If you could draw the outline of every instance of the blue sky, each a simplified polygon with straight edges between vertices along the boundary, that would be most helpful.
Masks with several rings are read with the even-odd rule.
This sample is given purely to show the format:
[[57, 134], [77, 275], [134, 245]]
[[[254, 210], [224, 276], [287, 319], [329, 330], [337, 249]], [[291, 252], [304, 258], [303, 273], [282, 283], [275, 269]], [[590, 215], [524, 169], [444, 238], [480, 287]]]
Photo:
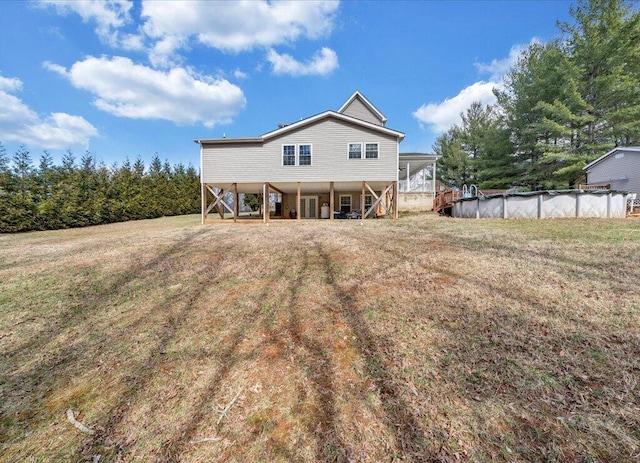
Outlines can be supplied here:
[[57, 163], [68, 147], [79, 157], [87, 150], [107, 165], [138, 157], [147, 162], [155, 153], [172, 163], [199, 164], [199, 149], [192, 139], [255, 136], [275, 129], [278, 123], [291, 122], [330, 109], [336, 110], [356, 90], [360, 90], [388, 119], [387, 126], [407, 134], [400, 151], [429, 152], [436, 137], [458, 121], [458, 115], [474, 100], [491, 102], [491, 92], [522, 49], [534, 40], [545, 42], [560, 35], [555, 22], [569, 20], [570, 1], [381, 1], [307, 2], [106, 1], [1, 1], [0, 9], [0, 140], [11, 155], [21, 142], [27, 146], [35, 162], [45, 148]]

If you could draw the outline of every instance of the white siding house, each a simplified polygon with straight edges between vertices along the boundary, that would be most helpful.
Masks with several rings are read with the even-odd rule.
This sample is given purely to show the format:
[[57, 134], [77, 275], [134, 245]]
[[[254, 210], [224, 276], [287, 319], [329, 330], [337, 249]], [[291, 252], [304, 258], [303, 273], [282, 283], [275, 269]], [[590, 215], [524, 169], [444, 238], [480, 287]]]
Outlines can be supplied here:
[[[201, 151], [202, 223], [214, 208], [222, 215], [226, 211], [233, 214], [234, 220], [238, 218], [238, 195], [242, 193], [264, 194], [263, 221], [269, 221], [269, 194], [275, 192], [279, 197], [276, 214], [284, 218], [334, 218], [334, 211], [345, 213], [365, 209], [364, 217], [380, 214], [397, 217], [398, 164], [399, 144], [404, 138], [404, 133], [385, 127], [386, 118], [357, 90], [338, 111], [326, 111], [257, 137], [246, 138], [196, 139]], [[224, 195], [230, 192], [234, 195], [233, 207], [224, 200]]]

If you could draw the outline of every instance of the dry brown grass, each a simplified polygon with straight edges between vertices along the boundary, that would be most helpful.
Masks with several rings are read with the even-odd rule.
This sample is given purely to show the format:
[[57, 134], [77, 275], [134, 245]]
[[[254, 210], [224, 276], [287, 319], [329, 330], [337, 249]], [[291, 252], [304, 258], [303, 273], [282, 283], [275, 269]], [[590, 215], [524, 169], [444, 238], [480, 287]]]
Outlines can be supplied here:
[[[411, 215], [396, 221], [285, 221], [262, 224], [198, 225], [198, 217], [192, 216], [61, 231], [0, 236], [0, 461], [83, 461], [99, 454], [102, 461], [295, 461], [638, 461], [640, 455], [640, 222], [636, 220], [468, 221]], [[94, 436], [84, 435], [65, 420], [68, 407], [80, 413], [77, 419], [97, 431]]]

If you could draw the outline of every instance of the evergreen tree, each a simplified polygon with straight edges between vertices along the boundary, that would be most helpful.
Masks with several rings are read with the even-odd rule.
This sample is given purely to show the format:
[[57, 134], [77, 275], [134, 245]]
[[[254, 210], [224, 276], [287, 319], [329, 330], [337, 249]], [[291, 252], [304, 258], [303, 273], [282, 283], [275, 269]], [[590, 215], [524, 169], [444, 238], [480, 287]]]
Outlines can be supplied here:
[[472, 162], [464, 149], [464, 138], [458, 126], [454, 126], [447, 132], [437, 138], [433, 146], [435, 154], [440, 155], [439, 166], [437, 171], [437, 175], [440, 181], [451, 187], [459, 187], [470, 182], [473, 178]]

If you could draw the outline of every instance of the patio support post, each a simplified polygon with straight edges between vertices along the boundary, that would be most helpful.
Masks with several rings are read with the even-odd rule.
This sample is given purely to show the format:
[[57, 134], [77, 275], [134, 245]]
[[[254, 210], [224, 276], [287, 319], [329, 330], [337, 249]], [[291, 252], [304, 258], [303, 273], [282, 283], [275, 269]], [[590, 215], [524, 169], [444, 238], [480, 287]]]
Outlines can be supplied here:
[[363, 221], [366, 217], [365, 202], [365, 183], [363, 180], [362, 184], [361, 195], [360, 205], [361, 213], [361, 217]]
[[393, 219], [397, 219], [398, 217], [398, 182], [394, 180], [393, 185], [392, 201], [393, 213]]
[[301, 219], [300, 215], [301, 195], [301, 182], [297, 182], [297, 186], [296, 205], [296, 215], [297, 221]]
[[330, 220], [334, 219], [334, 192], [334, 183], [332, 180], [330, 183]]
[[224, 209], [220, 204], [222, 201], [224, 197], [225, 191], [224, 189], [220, 189], [220, 195], [218, 199], [217, 206], [218, 212], [222, 220], [223, 218], [224, 220]]
[[203, 182], [201, 185], [201, 224], [203, 224], [204, 225], [207, 213], [206, 209], [207, 207], [207, 191], [206, 186]]
[[390, 193], [388, 188], [385, 192], [385, 206], [386, 214], [384, 215], [392, 215], [392, 213], [390, 209], [391, 204], [390, 201]]
[[269, 196], [270, 192], [269, 191], [269, 185], [270, 184], [267, 183], [263, 184], [263, 222], [266, 223], [269, 221], [269, 203], [270, 205]]
[[239, 203], [238, 205], [239, 199], [238, 188], [237, 183], [233, 183], [234, 197], [234, 210], [233, 215], [234, 215], [233, 219], [235, 223], [239, 214]]

